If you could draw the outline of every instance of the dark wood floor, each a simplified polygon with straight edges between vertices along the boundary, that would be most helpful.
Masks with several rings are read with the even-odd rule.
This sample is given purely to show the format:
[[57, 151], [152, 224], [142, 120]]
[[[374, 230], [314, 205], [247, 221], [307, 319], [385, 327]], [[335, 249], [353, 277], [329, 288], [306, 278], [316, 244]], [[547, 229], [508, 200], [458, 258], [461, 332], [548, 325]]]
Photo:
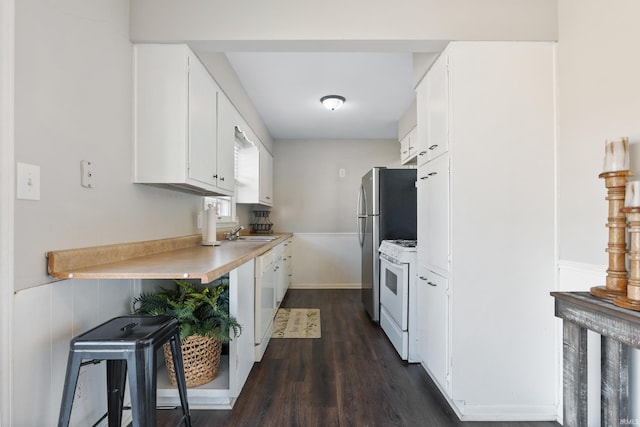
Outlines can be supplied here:
[[[547, 427], [560, 425], [552, 422], [503, 422], [499, 423], [459, 422], [419, 364], [403, 363], [381, 329], [369, 319], [360, 302], [360, 292], [355, 290], [290, 290], [282, 306], [294, 308], [321, 308], [322, 339], [272, 339], [262, 361], [255, 364], [247, 382], [233, 409], [228, 411], [192, 410], [192, 423], [194, 427], [253, 427], [371, 426], [376, 427], [402, 426], [413, 427], [422, 426]], [[177, 426], [179, 410], [159, 410], [158, 415], [158, 427]]]

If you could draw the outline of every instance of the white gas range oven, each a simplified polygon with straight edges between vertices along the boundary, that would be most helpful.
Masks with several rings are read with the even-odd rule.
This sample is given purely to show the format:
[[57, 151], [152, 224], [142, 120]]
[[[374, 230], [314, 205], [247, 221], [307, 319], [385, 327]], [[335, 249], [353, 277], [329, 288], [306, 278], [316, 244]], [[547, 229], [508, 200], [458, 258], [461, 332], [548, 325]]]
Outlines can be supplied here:
[[417, 263], [417, 242], [413, 240], [383, 240], [379, 248], [380, 258], [380, 324], [401, 357], [409, 362], [419, 362], [416, 347], [416, 285]]

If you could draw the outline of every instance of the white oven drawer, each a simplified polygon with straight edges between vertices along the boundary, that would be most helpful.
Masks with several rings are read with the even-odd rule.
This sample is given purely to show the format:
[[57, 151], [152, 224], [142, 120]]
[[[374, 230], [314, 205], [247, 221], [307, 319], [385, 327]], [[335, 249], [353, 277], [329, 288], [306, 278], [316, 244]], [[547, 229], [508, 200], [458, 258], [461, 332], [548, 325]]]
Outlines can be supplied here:
[[380, 300], [381, 306], [385, 308], [387, 313], [402, 330], [406, 331], [408, 327], [408, 309], [409, 275], [409, 264], [396, 264], [388, 260], [381, 257], [380, 262]]
[[401, 330], [399, 326], [395, 323], [389, 314], [383, 306], [380, 311], [380, 324], [385, 333], [400, 356], [402, 360], [407, 360], [408, 354], [408, 340], [409, 342], [408, 332]]

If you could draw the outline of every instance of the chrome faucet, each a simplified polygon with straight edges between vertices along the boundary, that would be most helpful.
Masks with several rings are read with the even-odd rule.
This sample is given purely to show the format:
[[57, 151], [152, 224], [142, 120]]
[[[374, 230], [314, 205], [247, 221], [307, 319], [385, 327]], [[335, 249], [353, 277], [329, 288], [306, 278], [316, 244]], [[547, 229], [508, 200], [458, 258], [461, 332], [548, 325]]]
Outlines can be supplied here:
[[228, 233], [226, 233], [225, 238], [228, 240], [237, 240], [239, 236], [238, 235], [240, 231], [244, 229], [245, 228], [241, 225], [237, 225]]

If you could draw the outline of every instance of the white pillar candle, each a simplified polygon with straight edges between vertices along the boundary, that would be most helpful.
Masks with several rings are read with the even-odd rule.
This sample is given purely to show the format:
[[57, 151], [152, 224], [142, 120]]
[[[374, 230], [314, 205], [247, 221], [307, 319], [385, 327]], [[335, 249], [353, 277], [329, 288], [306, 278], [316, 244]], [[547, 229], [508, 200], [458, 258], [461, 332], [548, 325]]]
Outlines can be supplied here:
[[605, 149], [604, 172], [609, 172], [629, 170], [629, 156], [628, 137], [622, 137], [618, 139], [609, 139], [605, 141]]
[[625, 203], [625, 207], [640, 207], [640, 181], [631, 181], [626, 183]]

